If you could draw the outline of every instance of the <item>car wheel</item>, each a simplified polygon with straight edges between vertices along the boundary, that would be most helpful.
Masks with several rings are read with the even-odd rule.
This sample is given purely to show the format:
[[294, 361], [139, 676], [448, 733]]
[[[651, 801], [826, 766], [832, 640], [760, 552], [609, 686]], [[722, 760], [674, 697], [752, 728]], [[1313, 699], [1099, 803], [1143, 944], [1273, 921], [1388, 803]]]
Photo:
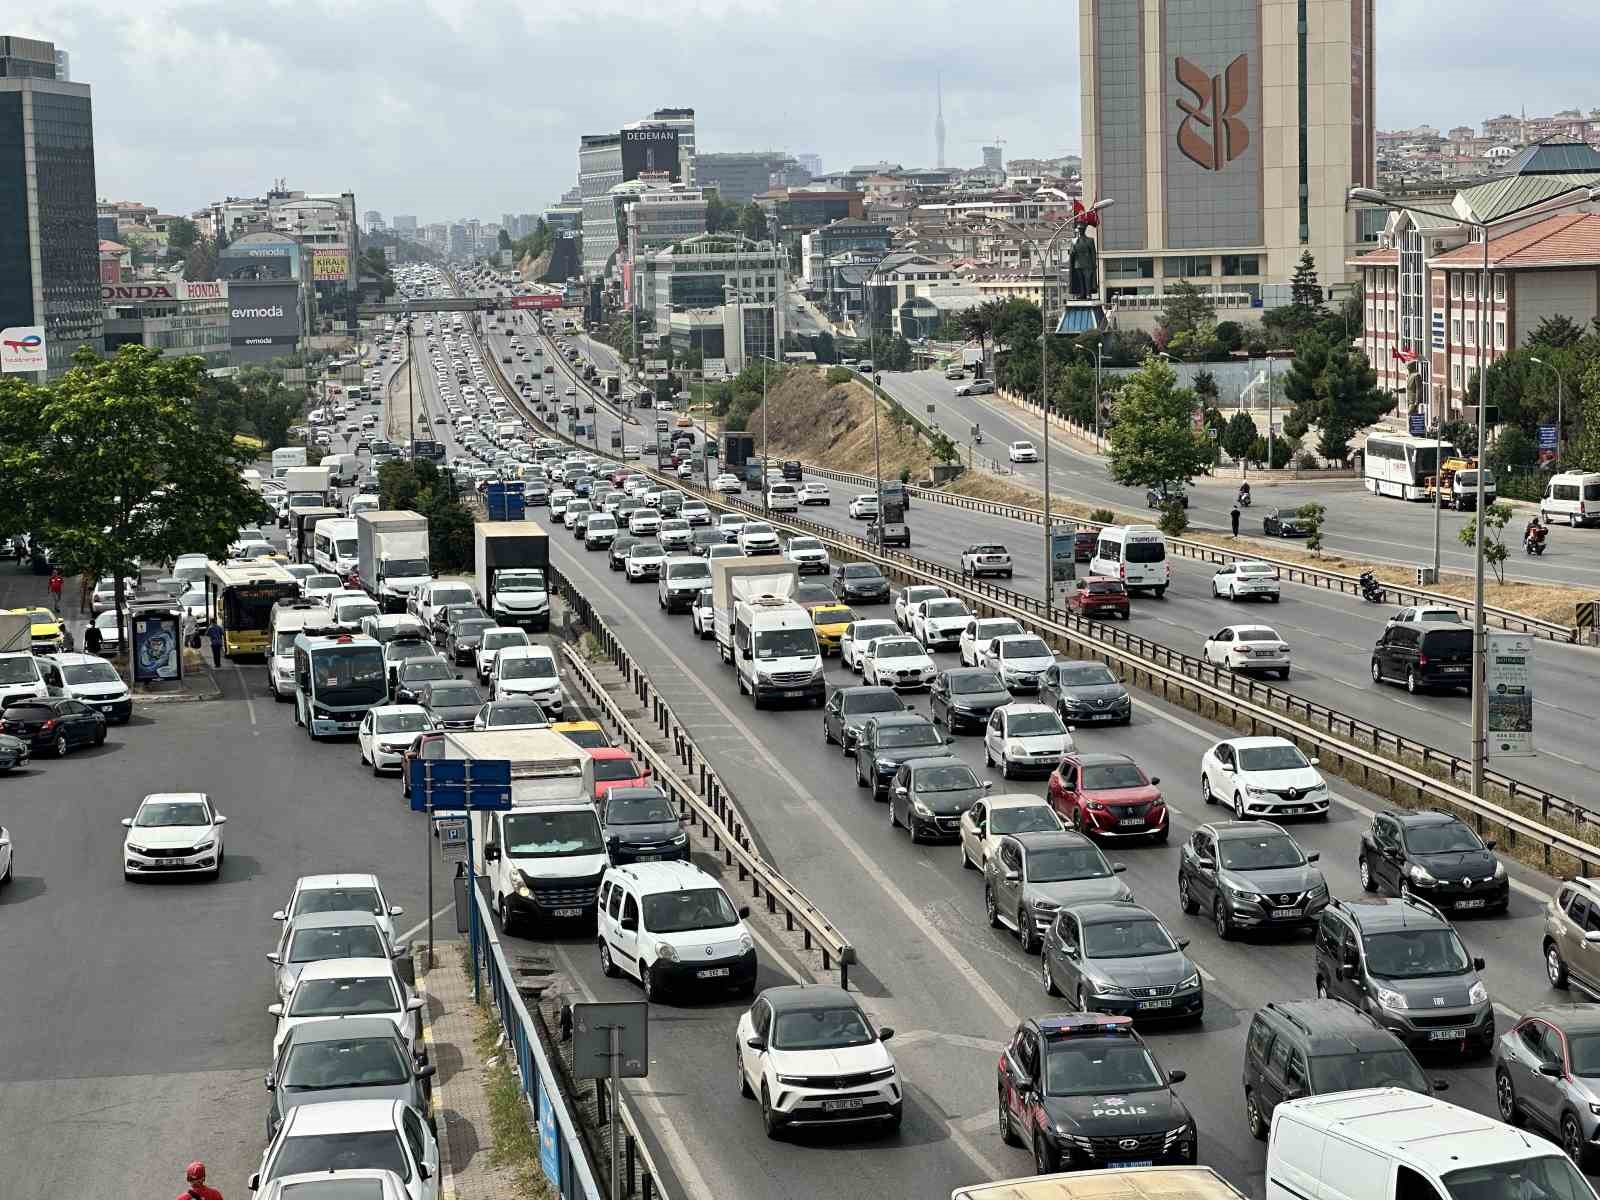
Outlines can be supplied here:
[[743, 1067], [742, 1058], [742, 1052], [736, 1040], [735, 1046], [736, 1072], [738, 1080], [739, 1093], [742, 1098], [754, 1098], [755, 1093], [751, 1088]]
[[1233, 798], [1233, 808], [1236, 819], [1242, 821], [1247, 819], [1247, 815], [1242, 793], [1236, 792]]
[[1050, 965], [1048, 949], [1041, 952], [1041, 967], [1040, 974], [1042, 987], [1046, 995], [1050, 997], [1055, 997], [1061, 995], [1054, 980]]
[[641, 959], [638, 965], [638, 969], [642, 993], [646, 1002], [653, 1002], [658, 998], [659, 986], [653, 979], [653, 970]]
[[1406, 689], [1408, 694], [1415, 695], [1419, 688], [1414, 669], [1408, 669], [1406, 680]]
[[1291, 669], [1288, 667], [1283, 667], [1278, 671], [1280, 681], [1285, 681], [1289, 679]]
[[[900, 823], [896, 814], [894, 801], [891, 797], [887, 805], [889, 821], [891, 829], [898, 827]], [[913, 827], [908, 814], [907, 828]], [[913, 840], [915, 840], [914, 828], [913, 830]]]
[[1203, 801], [1206, 805], [1213, 805], [1217, 802], [1210, 788], [1206, 775], [1202, 772], [1201, 783], [1201, 794]]
[[764, 1129], [767, 1137], [771, 1140], [780, 1140], [783, 1132], [782, 1122], [774, 1112], [771, 1106], [767, 1086], [763, 1082], [760, 1099]]
[[1331, 998], [1327, 985], [1325, 980], [1319, 976], [1317, 979], [1315, 990], [1318, 999], [1327, 999]]
[[1585, 1170], [1589, 1156], [1577, 1118], [1570, 1112], [1563, 1114], [1560, 1125], [1560, 1143], [1562, 1148], [1580, 1170]]
[[985, 739], [984, 746], [984, 756], [985, 766], [991, 768], [994, 766], [994, 761], [988, 746], [987, 739]]
[[1019, 1146], [1020, 1142], [1012, 1126], [1009, 1110], [1006, 1104], [1004, 1089], [998, 1089], [997, 1107], [999, 1131], [1002, 1143], [1008, 1146]]
[[1218, 938], [1224, 941], [1233, 939], [1233, 927], [1224, 902], [1220, 898], [1215, 902], [1213, 916], [1214, 924]]
[[1374, 893], [1378, 890], [1376, 879], [1372, 871], [1370, 860], [1364, 852], [1358, 859], [1358, 874], [1361, 885], [1365, 892]]
[[1181, 872], [1178, 881], [1178, 899], [1181, 911], [1187, 915], [1193, 915], [1198, 912], [1199, 905], [1192, 895], [1189, 883], [1186, 877]]
[[991, 928], [1000, 928], [1001, 922], [992, 889], [986, 883], [984, 895], [985, 910], [988, 923]]
[[1522, 1123], [1522, 1117], [1517, 1100], [1513, 1082], [1504, 1067], [1496, 1070], [1495, 1089], [1497, 1108], [1501, 1120], [1508, 1125], [1517, 1126]]
[[371, 762], [371, 771], [373, 776], [377, 777], [381, 775], [380, 769], [374, 758]]
[[1016, 917], [1018, 929], [1019, 944], [1024, 954], [1033, 954], [1039, 949], [1040, 939], [1036, 930], [1036, 925], [1025, 907], [1019, 907]]
[[52, 747], [56, 757], [61, 758], [66, 757], [70, 749], [69, 741], [65, 732], [61, 732], [57, 737]]
[[1371, 660], [1370, 669], [1372, 681], [1376, 684], [1383, 682], [1381, 667], [1378, 659], [1375, 657]]
[[1567, 989], [1569, 982], [1568, 970], [1556, 943], [1552, 940], [1546, 943], [1545, 952], [1545, 959], [1548, 979], [1552, 987], [1559, 990]]
[[1257, 1140], [1263, 1141], [1267, 1140], [1269, 1128], [1261, 1113], [1254, 1093], [1247, 1090], [1245, 1096], [1245, 1103], [1247, 1123], [1247, 1128], [1251, 1136]]
[[607, 978], [616, 977], [617, 969], [610, 952], [608, 944], [602, 936], [599, 940], [599, 953], [601, 972]]

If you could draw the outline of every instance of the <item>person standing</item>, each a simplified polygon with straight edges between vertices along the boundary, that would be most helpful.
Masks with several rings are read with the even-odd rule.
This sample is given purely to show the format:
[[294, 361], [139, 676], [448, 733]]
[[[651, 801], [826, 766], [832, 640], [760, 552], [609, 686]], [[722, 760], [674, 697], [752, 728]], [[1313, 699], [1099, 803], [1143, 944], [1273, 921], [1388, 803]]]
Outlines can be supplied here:
[[1236, 501], [1231, 508], [1230, 517], [1232, 532], [1232, 536], [1237, 537], [1239, 533], [1239, 529], [1241, 513], [1238, 503]]
[[103, 638], [101, 632], [97, 626], [92, 623], [87, 627], [84, 636], [84, 648], [86, 653], [93, 655], [99, 655], [101, 651]]
[[218, 621], [213, 619], [206, 631], [207, 636], [209, 640], [212, 653], [214, 668], [221, 668], [224, 633]]
[[51, 595], [54, 612], [58, 615], [61, 613], [61, 603], [64, 580], [59, 567], [53, 568], [48, 583], [49, 591]]

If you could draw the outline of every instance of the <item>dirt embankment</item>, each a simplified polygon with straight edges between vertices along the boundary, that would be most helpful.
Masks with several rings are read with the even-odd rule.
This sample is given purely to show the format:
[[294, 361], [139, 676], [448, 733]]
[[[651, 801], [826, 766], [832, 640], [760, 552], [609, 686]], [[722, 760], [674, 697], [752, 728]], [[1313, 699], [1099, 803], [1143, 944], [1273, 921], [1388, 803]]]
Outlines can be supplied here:
[[[877, 452], [875, 456], [872, 398], [866, 386], [856, 383], [828, 385], [821, 370], [790, 369], [779, 386], [768, 392], [766, 433], [772, 458], [796, 458], [831, 469], [871, 474], [880, 455], [883, 478], [898, 478], [907, 468], [913, 481], [929, 478], [933, 460], [908, 421], [894, 421], [887, 406], [879, 407]], [[759, 405], [750, 416], [746, 429], [761, 438], [763, 414]]]

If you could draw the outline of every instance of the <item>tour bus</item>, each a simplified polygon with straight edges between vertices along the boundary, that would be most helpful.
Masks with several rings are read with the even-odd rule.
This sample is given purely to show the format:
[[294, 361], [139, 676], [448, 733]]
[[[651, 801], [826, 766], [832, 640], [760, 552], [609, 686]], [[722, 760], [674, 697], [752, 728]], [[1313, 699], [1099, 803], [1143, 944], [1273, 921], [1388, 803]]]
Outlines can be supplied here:
[[330, 636], [304, 631], [296, 637], [294, 648], [294, 695], [296, 724], [304, 726], [312, 740], [343, 734], [355, 734], [368, 710], [387, 701], [387, 682], [382, 646], [373, 638], [345, 633]]
[[296, 598], [299, 594], [298, 581], [284, 566], [274, 563], [253, 563], [230, 561], [207, 566], [208, 605], [223, 629], [223, 652], [230, 657], [267, 654], [273, 609], [279, 600]]
[[319, 520], [313, 531], [312, 563], [321, 570], [344, 578], [349, 576], [357, 567], [357, 525], [354, 519]]
[[1430, 438], [1401, 435], [1373, 435], [1367, 438], [1363, 454], [1364, 486], [1375, 495], [1416, 501], [1432, 499], [1429, 480], [1437, 474], [1441, 453], [1444, 460], [1460, 456], [1452, 443], [1439, 443]]

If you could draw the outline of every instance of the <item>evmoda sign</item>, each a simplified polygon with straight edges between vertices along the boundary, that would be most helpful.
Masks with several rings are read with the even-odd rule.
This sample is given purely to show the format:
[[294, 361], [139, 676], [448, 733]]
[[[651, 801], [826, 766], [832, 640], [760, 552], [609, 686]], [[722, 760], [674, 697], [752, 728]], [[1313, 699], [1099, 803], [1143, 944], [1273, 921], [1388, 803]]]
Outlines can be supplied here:
[[232, 281], [229, 290], [229, 332], [234, 361], [263, 361], [293, 350], [301, 334], [300, 287], [294, 282], [250, 282]]
[[14, 373], [44, 371], [47, 367], [47, 355], [43, 325], [8, 327], [0, 331], [0, 373]]

